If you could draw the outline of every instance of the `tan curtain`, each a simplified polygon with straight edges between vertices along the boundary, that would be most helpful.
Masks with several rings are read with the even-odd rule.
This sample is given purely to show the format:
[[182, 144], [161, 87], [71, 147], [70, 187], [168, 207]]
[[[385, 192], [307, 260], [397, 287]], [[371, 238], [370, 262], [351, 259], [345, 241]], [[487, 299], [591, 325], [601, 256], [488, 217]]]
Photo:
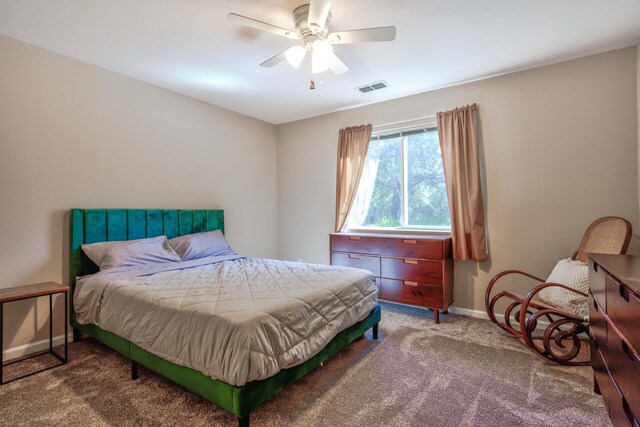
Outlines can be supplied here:
[[437, 121], [451, 220], [454, 259], [461, 260], [483, 260], [488, 258], [486, 246], [484, 213], [479, 164], [479, 151], [477, 121], [477, 104], [437, 114]]
[[372, 130], [372, 124], [358, 126], [341, 129], [339, 133], [337, 175], [336, 204], [336, 211], [335, 230], [340, 233], [345, 227], [347, 218], [353, 204], [363, 170]]

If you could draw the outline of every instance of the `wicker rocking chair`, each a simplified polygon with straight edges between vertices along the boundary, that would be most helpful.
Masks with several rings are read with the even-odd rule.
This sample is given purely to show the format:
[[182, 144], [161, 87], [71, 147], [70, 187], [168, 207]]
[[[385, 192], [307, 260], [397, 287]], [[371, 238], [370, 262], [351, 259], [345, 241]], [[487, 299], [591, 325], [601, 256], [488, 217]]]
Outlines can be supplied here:
[[[588, 360], [574, 360], [580, 353], [582, 342], [579, 335], [588, 331], [588, 321], [580, 316], [535, 298], [544, 288], [560, 287], [587, 298], [587, 294], [558, 283], [545, 283], [545, 280], [525, 272], [517, 270], [508, 270], [498, 274], [490, 281], [485, 294], [485, 307], [490, 320], [506, 331], [519, 338], [537, 354], [548, 360], [565, 365], [590, 365]], [[588, 253], [625, 254], [630, 241], [632, 228], [630, 223], [625, 219], [617, 217], [606, 217], [595, 220], [587, 229], [579, 247], [570, 260], [588, 262]], [[505, 276], [513, 274], [527, 277], [540, 283], [523, 296], [511, 291], [503, 290], [492, 297], [491, 293], [497, 282]], [[504, 312], [504, 321], [499, 321], [496, 317], [496, 302], [507, 299], [507, 307]], [[535, 332], [543, 321], [549, 322], [542, 334]]]

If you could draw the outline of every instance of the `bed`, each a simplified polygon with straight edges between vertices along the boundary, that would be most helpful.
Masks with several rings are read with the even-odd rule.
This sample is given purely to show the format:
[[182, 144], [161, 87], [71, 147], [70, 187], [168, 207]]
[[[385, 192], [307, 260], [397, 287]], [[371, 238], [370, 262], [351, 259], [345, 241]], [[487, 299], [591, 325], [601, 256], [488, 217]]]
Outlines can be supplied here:
[[[309, 372], [371, 328], [376, 339], [381, 309], [357, 270], [238, 257], [214, 263], [147, 274], [139, 271], [134, 275], [102, 278], [97, 266], [85, 256], [81, 245], [99, 242], [129, 240], [165, 235], [169, 238], [207, 231], [219, 230], [224, 233], [224, 215], [222, 210], [71, 209], [70, 214], [70, 249], [71, 321], [76, 341], [83, 332], [131, 359], [132, 379], [137, 378], [139, 364], [166, 377], [205, 398], [237, 416], [241, 426], [248, 426], [250, 413], [268, 401], [284, 388]], [[180, 350], [173, 353], [166, 337], [188, 337], [200, 341], [203, 322], [194, 327], [190, 319], [201, 317], [203, 311], [192, 307], [213, 305], [206, 295], [201, 304], [184, 304], [185, 294], [158, 297], [158, 289], [166, 289], [166, 284], [210, 276], [223, 277], [223, 283], [234, 283], [228, 277], [252, 277], [252, 283], [268, 283], [288, 299], [286, 308], [255, 295], [228, 297], [258, 309], [246, 315], [249, 309], [221, 303], [206, 324], [210, 330], [227, 330], [229, 321], [240, 316], [241, 321], [231, 325], [246, 336], [258, 336], [261, 342], [274, 335], [282, 335], [284, 344], [274, 344], [275, 350], [252, 349], [245, 354], [238, 350], [217, 365], [206, 359], [213, 352], [190, 350], [188, 338], [178, 343]], [[131, 301], [130, 310], [146, 313], [165, 312], [179, 306], [167, 317], [174, 320], [187, 313], [184, 321], [167, 321], [167, 325], [160, 325], [161, 317], [147, 319], [146, 326], [127, 329], [127, 322], [108, 321], [125, 315], [118, 314], [123, 301]], [[77, 314], [73, 299], [76, 293], [76, 277], [94, 275], [80, 280], [78, 289], [97, 289], [100, 297], [101, 322], [93, 321], [88, 314], [91, 300], [83, 301]], [[325, 322], [314, 328], [311, 343], [295, 341], [303, 334], [285, 320], [296, 316]], [[333, 317], [327, 311], [328, 298], [337, 299], [350, 308]], [[219, 348], [229, 342], [216, 338], [217, 334], [209, 334], [211, 348]], [[362, 284], [338, 285], [349, 275], [360, 278]], [[138, 332], [158, 330], [158, 334], [144, 340]], [[207, 294], [204, 288], [190, 284], [197, 294]], [[169, 324], [183, 328], [162, 334]], [[226, 287], [234, 292], [242, 292], [234, 285]], [[360, 301], [355, 288], [363, 295]], [[277, 305], [281, 311], [270, 310]]]

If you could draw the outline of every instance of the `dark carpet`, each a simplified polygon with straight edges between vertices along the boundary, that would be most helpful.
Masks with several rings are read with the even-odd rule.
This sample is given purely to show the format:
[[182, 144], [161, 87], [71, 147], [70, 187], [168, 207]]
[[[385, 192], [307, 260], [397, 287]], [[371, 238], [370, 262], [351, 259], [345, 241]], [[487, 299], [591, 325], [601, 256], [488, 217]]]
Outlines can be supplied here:
[[[517, 341], [487, 321], [450, 314], [442, 317], [442, 324], [435, 325], [429, 312], [422, 310], [384, 303], [379, 340], [360, 339], [343, 350], [318, 369], [288, 388], [252, 415], [252, 426], [563, 426], [610, 426], [602, 398], [592, 392], [592, 372], [590, 367], [562, 367], [545, 362], [531, 353]], [[72, 425], [95, 426], [237, 426], [236, 419], [209, 402], [141, 367], [140, 380], [130, 381], [130, 361], [93, 340], [88, 339], [70, 345], [70, 360], [68, 364], [0, 387], [0, 425], [23, 426]], [[52, 361], [45, 356], [39, 359], [5, 367], [5, 376], [17, 376], [23, 371]]]

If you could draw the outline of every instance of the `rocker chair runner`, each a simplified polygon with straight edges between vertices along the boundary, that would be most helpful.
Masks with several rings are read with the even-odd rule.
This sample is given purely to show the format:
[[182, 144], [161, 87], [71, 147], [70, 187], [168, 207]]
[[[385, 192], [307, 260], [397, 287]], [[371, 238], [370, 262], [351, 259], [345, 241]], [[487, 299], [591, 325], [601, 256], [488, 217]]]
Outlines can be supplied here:
[[[581, 343], [579, 335], [588, 331], [588, 320], [573, 313], [535, 298], [545, 288], [558, 287], [585, 298], [587, 294], [560, 283], [545, 283], [545, 280], [528, 273], [517, 270], [507, 270], [498, 274], [490, 281], [485, 294], [485, 307], [490, 320], [506, 331], [521, 339], [536, 353], [546, 359], [565, 365], [590, 365], [588, 360], [572, 360], [580, 353]], [[570, 260], [588, 263], [588, 253], [611, 254], [625, 254], [631, 237], [632, 228], [630, 223], [625, 219], [617, 217], [606, 217], [595, 220], [587, 229], [579, 247]], [[529, 291], [525, 297], [510, 291], [504, 290], [491, 297], [491, 293], [498, 280], [509, 275], [521, 275], [541, 283]], [[496, 302], [506, 299], [507, 307], [504, 312], [504, 322], [496, 319]], [[541, 318], [549, 322], [542, 335], [535, 335], [538, 323]], [[542, 346], [536, 343], [541, 341]]]

